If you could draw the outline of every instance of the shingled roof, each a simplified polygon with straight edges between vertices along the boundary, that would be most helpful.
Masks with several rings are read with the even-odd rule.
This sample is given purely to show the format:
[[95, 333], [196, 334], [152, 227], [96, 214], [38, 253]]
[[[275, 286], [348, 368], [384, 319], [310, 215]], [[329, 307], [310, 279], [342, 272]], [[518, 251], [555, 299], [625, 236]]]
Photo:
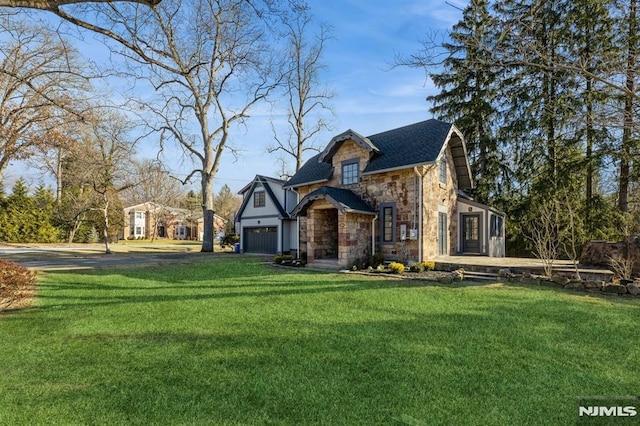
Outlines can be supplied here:
[[[363, 139], [370, 145], [373, 156], [362, 174], [370, 174], [422, 165], [435, 162], [438, 158], [445, 144], [449, 140], [449, 146], [452, 152], [458, 178], [459, 188], [473, 188], [465, 145], [461, 135], [454, 125], [434, 119], [430, 119], [373, 135]], [[309, 159], [287, 183], [285, 187], [296, 187], [313, 183], [326, 182], [331, 178], [333, 171], [331, 156], [336, 150], [335, 144], [344, 138], [332, 139], [328, 150]], [[352, 131], [348, 131], [339, 136], [345, 135]]]
[[317, 154], [306, 162], [289, 180], [284, 187], [288, 187], [290, 188], [313, 183], [326, 182], [332, 177], [333, 171], [332, 163], [322, 162], [319, 159], [322, 154]]
[[333, 204], [335, 208], [344, 213], [358, 213], [375, 215], [375, 211], [372, 207], [356, 194], [352, 191], [346, 189], [336, 188], [327, 186], [323, 186], [305, 196], [291, 213], [292, 217], [306, 216], [306, 212], [309, 206], [316, 200], [326, 200]]

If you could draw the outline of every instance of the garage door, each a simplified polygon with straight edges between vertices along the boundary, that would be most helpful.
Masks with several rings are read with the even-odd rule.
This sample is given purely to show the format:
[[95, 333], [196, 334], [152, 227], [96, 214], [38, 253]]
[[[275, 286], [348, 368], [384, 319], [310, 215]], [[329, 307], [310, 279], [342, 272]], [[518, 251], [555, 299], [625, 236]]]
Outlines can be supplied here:
[[277, 227], [253, 227], [251, 228], [244, 228], [244, 238], [243, 240], [244, 244], [243, 251], [249, 253], [260, 253], [277, 254]]

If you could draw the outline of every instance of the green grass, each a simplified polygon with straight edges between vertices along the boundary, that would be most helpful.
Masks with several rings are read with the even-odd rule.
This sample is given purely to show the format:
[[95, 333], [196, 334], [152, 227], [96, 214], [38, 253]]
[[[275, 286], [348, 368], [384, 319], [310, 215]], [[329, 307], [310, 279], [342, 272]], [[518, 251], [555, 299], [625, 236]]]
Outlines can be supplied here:
[[614, 396], [638, 394], [640, 388], [638, 331], [640, 304], [629, 299], [593, 297], [541, 287], [498, 285], [485, 286], [419, 285], [353, 275], [325, 274], [293, 269], [274, 269], [251, 258], [222, 256], [188, 265], [71, 273], [49, 273], [40, 278], [38, 304], [32, 309], [0, 315], [0, 424], [411, 424], [574, 424], [577, 417], [577, 396], [592, 395]]

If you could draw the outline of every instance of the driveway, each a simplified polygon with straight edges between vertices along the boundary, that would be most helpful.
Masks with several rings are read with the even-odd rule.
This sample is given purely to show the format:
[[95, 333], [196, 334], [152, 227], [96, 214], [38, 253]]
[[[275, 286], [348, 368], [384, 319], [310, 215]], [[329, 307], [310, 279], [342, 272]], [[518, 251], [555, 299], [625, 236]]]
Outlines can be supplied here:
[[200, 243], [139, 243], [121, 243], [111, 245], [112, 254], [105, 254], [104, 245], [98, 244], [0, 244], [0, 258], [10, 260], [32, 269], [45, 271], [56, 270], [89, 269], [164, 264], [168, 262], [186, 262], [206, 256], [210, 256], [224, 253], [200, 253]]

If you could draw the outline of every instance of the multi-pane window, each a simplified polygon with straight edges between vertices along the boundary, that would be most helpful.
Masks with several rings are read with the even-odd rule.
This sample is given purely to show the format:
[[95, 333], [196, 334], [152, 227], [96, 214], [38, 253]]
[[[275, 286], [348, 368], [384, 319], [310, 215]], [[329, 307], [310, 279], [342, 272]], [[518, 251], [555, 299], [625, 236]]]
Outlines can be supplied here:
[[464, 236], [465, 240], [470, 240], [474, 241], [479, 239], [479, 216], [473, 215], [475, 216], [465, 216], [464, 221], [465, 219], [464, 230]]
[[393, 204], [381, 205], [381, 238], [383, 243], [391, 243], [395, 241], [395, 210]]
[[447, 219], [447, 214], [439, 211], [438, 216], [438, 255], [447, 255], [447, 236], [448, 232]]
[[443, 154], [439, 162], [439, 180], [441, 183], [446, 184], [447, 178], [447, 165], [446, 158]]
[[254, 207], [264, 207], [265, 205], [265, 192], [263, 191], [257, 191], [255, 192], [254, 193]]
[[358, 184], [358, 162], [350, 162], [342, 164], [342, 184], [345, 185]]
[[503, 218], [500, 216], [495, 215], [491, 215], [490, 224], [490, 236], [493, 237], [502, 237], [503, 227]]

